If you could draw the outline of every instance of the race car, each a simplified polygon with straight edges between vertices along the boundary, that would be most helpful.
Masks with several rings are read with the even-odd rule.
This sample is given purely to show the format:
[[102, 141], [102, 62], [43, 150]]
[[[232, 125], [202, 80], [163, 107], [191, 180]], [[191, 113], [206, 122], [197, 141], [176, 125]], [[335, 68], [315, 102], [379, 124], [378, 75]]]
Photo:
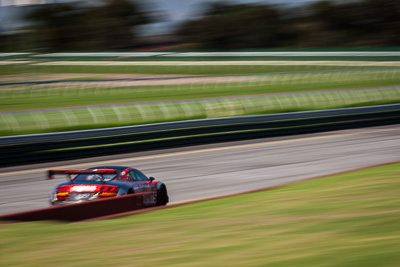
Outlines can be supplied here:
[[91, 200], [102, 199], [137, 193], [150, 193], [143, 195], [143, 204], [146, 206], [160, 206], [165, 205], [169, 202], [169, 198], [166, 185], [162, 181], [157, 181], [152, 177], [149, 178], [139, 170], [135, 168], [119, 166], [100, 166], [87, 169], [80, 169], [48, 170], [48, 179], [54, 179], [56, 175], [68, 175], [69, 181], [64, 183], [59, 184], [51, 191], [50, 198], [50, 205], [57, 205], [73, 203], [78, 203]]

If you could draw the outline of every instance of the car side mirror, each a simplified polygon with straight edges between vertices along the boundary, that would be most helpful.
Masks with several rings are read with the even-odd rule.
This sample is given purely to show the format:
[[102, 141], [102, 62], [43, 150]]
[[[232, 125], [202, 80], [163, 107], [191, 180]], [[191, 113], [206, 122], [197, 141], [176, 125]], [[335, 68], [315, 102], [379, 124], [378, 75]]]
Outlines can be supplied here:
[[151, 177], [149, 178], [150, 182], [152, 182], [156, 179], [153, 177]]

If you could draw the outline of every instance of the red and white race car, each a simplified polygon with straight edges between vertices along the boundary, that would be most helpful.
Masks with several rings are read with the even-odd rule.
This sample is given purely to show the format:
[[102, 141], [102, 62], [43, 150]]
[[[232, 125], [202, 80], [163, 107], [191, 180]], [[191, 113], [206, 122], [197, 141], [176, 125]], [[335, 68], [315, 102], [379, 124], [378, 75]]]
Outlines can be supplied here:
[[69, 181], [64, 183], [59, 184], [51, 191], [50, 198], [51, 205], [67, 204], [119, 196], [124, 195], [138, 193], [151, 193], [144, 195], [143, 200], [145, 206], [157, 206], [166, 205], [169, 201], [166, 185], [162, 181], [157, 181], [152, 177], [149, 178], [139, 170], [131, 167], [115, 166], [100, 166], [87, 169], [82, 169], [48, 170], [48, 179], [52, 179], [57, 175], [63, 174], [69, 176]]

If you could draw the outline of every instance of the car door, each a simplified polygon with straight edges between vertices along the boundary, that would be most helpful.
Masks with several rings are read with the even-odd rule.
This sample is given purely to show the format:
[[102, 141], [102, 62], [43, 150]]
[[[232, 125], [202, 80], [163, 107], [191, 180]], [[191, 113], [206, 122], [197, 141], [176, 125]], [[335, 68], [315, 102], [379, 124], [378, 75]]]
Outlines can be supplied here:
[[139, 193], [143, 192], [143, 187], [141, 183], [139, 183], [138, 179], [132, 169], [131, 171], [127, 172], [124, 177], [124, 180], [129, 183], [134, 190], [135, 193]]
[[146, 204], [153, 205], [156, 203], [156, 195], [157, 193], [156, 188], [147, 176], [145, 175], [140, 171], [135, 169], [135, 170], [132, 171], [135, 176], [135, 181], [138, 183], [142, 190], [142, 192], [148, 192], [153, 194], [146, 194], [144, 199]]

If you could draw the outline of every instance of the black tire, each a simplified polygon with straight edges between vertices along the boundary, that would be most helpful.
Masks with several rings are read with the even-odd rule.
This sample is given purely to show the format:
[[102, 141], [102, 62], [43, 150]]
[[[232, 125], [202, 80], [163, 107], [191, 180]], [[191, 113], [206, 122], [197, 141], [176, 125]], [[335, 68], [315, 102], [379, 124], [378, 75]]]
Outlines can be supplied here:
[[166, 187], [164, 185], [159, 189], [157, 191], [157, 197], [156, 206], [162, 206], [166, 205], [169, 201], [169, 197], [168, 196]]

